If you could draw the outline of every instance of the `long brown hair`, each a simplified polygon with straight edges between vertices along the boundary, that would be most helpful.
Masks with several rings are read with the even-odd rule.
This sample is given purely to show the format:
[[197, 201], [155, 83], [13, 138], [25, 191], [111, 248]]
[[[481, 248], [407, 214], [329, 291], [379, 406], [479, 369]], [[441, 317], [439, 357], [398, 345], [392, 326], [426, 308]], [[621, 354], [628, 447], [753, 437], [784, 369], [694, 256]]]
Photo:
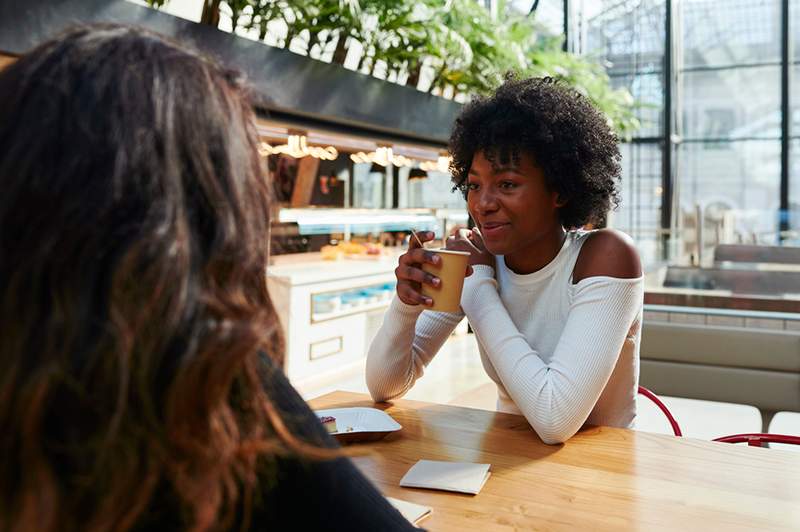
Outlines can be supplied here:
[[269, 204], [267, 176], [259, 156], [252, 108], [239, 77], [207, 59], [145, 30], [119, 26], [77, 27], [30, 52], [0, 73], [0, 280], [2, 286], [0, 341], [0, 530], [125, 530], [134, 527], [155, 506], [174, 499], [178, 526], [199, 530], [231, 526], [239, 509], [247, 507], [256, 483], [256, 462], [265, 454], [293, 451], [315, 454], [315, 449], [292, 437], [261, 384], [260, 355], [280, 365], [284, 346], [264, 278], [268, 251]]

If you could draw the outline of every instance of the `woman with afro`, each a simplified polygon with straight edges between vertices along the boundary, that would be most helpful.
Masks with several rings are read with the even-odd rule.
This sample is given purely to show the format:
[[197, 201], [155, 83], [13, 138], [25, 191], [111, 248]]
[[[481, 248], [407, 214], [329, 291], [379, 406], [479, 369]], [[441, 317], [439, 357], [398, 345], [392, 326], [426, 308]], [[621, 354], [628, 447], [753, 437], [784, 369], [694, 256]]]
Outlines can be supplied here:
[[[421, 270], [421, 263], [437, 265], [437, 256], [412, 242], [396, 268], [397, 294], [370, 349], [367, 362], [367, 383], [374, 401], [384, 401], [403, 396], [413, 385], [465, 314], [474, 330], [484, 368], [498, 388], [497, 410], [524, 415], [544, 443], [562, 443], [586, 424], [632, 428], [636, 414], [635, 398], [638, 385], [640, 328], [643, 300], [643, 278], [639, 257], [631, 239], [618, 231], [584, 229], [602, 224], [608, 211], [618, 204], [619, 154], [617, 139], [603, 116], [579, 93], [550, 78], [509, 79], [490, 97], [477, 99], [464, 107], [454, 126], [450, 140], [451, 170], [455, 188], [464, 193], [475, 228], [448, 239], [447, 248], [471, 252], [469, 277], [465, 280], [461, 304], [463, 314], [426, 311], [433, 301], [420, 293], [421, 283], [437, 286], [441, 280]], [[420, 234], [422, 240], [432, 240], [433, 234]]]

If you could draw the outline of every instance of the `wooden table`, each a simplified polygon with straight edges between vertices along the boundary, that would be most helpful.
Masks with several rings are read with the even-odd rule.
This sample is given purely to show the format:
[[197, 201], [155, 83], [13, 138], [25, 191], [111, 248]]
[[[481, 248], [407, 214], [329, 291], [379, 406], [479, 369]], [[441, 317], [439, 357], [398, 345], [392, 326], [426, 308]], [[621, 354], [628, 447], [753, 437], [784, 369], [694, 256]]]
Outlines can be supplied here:
[[[368, 406], [383, 409], [404, 427], [381, 441], [349, 446], [350, 450], [369, 450], [370, 454], [353, 458], [357, 465], [385, 495], [433, 507], [433, 514], [419, 524], [432, 531], [484, 532], [539, 529], [583, 530], [656, 529], [687, 530], [760, 530], [779, 529], [800, 530], [800, 453], [719, 443], [604, 427], [587, 427], [563, 445], [549, 446], [542, 443], [522, 416], [406, 400], [375, 405], [367, 395], [335, 391], [310, 402], [314, 409], [356, 406]], [[492, 475], [477, 496], [399, 487], [399, 480], [418, 459], [490, 463]]]

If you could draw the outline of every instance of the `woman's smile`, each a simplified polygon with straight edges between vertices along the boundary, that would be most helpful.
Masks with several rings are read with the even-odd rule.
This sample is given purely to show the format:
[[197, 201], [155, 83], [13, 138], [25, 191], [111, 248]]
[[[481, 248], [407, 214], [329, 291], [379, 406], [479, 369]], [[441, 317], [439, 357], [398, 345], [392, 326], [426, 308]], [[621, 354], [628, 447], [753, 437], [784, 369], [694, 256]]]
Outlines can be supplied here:
[[510, 224], [507, 222], [490, 221], [481, 223], [480, 226], [481, 233], [485, 239], [494, 240], [501, 238], [510, 230]]

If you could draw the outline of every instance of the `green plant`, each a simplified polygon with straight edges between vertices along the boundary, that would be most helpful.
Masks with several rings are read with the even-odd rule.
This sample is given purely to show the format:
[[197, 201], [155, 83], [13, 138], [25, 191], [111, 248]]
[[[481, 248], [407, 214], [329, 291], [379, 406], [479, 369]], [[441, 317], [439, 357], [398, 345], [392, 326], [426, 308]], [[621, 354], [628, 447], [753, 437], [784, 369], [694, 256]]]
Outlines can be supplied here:
[[[424, 90], [445, 92], [450, 87], [455, 95], [488, 94], [501, 84], [508, 72], [523, 76], [547, 76], [561, 79], [589, 98], [608, 118], [610, 124], [622, 138], [629, 138], [640, 125], [634, 114], [637, 104], [626, 89], [614, 89], [602, 66], [586, 58], [563, 52], [560, 37], [550, 35], [530, 17], [509, 9], [505, 0], [499, 0], [496, 19], [477, 0], [197, 0], [203, 2], [202, 23], [218, 26], [221, 11], [232, 19], [233, 28], [256, 29], [260, 40], [265, 39], [270, 21], [281, 20], [288, 30], [281, 46], [287, 48], [299, 38], [307, 56], [323, 57], [333, 46], [332, 62], [344, 65], [349, 39], [358, 40], [365, 49], [358, 70], [374, 74], [377, 64], [385, 64], [389, 74], [411, 86], [420, 88], [423, 68], [429, 66], [433, 72]], [[170, 0], [147, 0], [153, 7], [160, 7]]]

